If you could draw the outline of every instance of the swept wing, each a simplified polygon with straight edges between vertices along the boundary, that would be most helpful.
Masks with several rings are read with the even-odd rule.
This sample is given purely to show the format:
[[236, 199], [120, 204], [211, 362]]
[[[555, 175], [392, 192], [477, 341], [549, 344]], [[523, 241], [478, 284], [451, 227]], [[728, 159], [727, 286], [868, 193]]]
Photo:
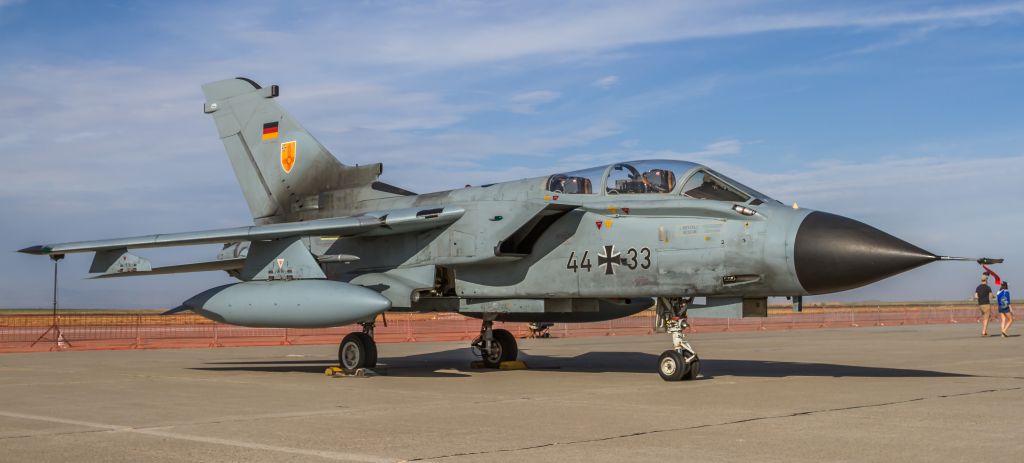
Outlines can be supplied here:
[[466, 211], [459, 207], [447, 206], [442, 208], [409, 208], [373, 212], [354, 216], [297, 222], [239, 227], [178, 233], [160, 234], [100, 240], [37, 245], [22, 249], [18, 252], [40, 255], [52, 255], [88, 252], [100, 252], [130, 249], [225, 243], [243, 241], [262, 241], [297, 236], [345, 236], [365, 235], [378, 236], [419, 231], [447, 225], [459, 219]]

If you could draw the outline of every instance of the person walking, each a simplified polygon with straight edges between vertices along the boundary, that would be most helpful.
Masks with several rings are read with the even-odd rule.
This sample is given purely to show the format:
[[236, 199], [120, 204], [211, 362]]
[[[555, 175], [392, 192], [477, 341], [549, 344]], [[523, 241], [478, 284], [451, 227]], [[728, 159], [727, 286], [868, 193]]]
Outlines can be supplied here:
[[977, 286], [974, 294], [974, 298], [977, 302], [979, 311], [981, 312], [982, 332], [982, 336], [988, 336], [987, 331], [988, 324], [991, 316], [992, 303], [990, 298], [992, 294], [992, 290], [988, 283], [988, 277], [986, 275], [981, 277], [981, 283]]
[[1008, 284], [1004, 281], [1001, 285], [999, 291], [996, 296], [1001, 325], [1001, 334], [1004, 338], [1008, 336], [1007, 332], [1014, 320], [1010, 296], [1008, 289]]

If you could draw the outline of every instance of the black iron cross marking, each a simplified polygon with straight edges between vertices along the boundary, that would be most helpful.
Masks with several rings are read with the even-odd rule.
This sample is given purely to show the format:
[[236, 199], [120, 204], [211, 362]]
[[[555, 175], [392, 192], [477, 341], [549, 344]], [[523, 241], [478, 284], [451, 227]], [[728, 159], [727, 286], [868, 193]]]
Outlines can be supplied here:
[[605, 266], [605, 275], [614, 275], [614, 269], [613, 265], [621, 265], [621, 254], [615, 252], [614, 245], [606, 245], [603, 250], [604, 254], [598, 255], [598, 266]]

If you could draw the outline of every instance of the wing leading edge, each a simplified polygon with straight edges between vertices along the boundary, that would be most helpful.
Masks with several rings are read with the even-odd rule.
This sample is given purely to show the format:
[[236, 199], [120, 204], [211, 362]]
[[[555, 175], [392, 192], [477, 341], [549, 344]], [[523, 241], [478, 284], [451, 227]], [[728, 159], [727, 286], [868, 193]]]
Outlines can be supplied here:
[[270, 240], [293, 236], [378, 236], [419, 231], [447, 225], [456, 221], [466, 212], [463, 208], [449, 206], [441, 208], [414, 208], [380, 211], [354, 216], [298, 222], [219, 229], [99, 240], [50, 244], [33, 246], [19, 250], [19, 252], [37, 255], [52, 255], [88, 252], [98, 252], [127, 249], [165, 247], [250, 241]]

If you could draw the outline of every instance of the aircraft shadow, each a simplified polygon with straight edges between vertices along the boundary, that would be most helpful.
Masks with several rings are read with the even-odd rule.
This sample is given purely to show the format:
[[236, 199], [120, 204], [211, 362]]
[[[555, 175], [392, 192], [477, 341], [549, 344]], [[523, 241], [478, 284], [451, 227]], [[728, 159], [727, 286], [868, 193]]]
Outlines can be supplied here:
[[[955, 377], [970, 377], [974, 375], [927, 370], [874, 367], [826, 363], [702, 358], [702, 371], [705, 379], [722, 376], [779, 378], [794, 376], [889, 378]], [[519, 358], [528, 364], [531, 370], [545, 370], [590, 373], [602, 373], [609, 372], [655, 374], [658, 360], [658, 355], [635, 352], [589, 352], [573, 357], [533, 355], [522, 351]], [[476, 359], [464, 348], [398, 357], [380, 357], [377, 371], [384, 376], [409, 377], [466, 377], [472, 374], [503, 373], [499, 370], [469, 368], [469, 363]], [[208, 362], [206, 367], [191, 368], [203, 371], [241, 371], [281, 373], [300, 372], [322, 374], [327, 367], [337, 365], [334, 359], [309, 360], [217, 362]]]
[[[378, 367], [374, 369], [379, 375], [405, 377], [468, 377], [471, 373], [495, 371], [469, 369], [469, 363], [475, 359], [467, 348], [459, 348], [446, 351], [397, 357], [378, 357]], [[207, 366], [190, 368], [192, 370], [222, 372], [238, 371], [284, 373], [294, 372], [323, 374], [326, 368], [338, 365], [338, 360], [330, 358], [320, 358], [305, 360], [293, 360], [206, 362]]]
[[[779, 378], [793, 376], [838, 377], [908, 378], [929, 377], [967, 377], [971, 375], [928, 370], [873, 367], [826, 363], [702, 358], [701, 365], [704, 378], [709, 379], [715, 376], [758, 377]], [[523, 359], [534, 369], [557, 369], [561, 371], [582, 372], [625, 372], [650, 374], [655, 372], [658, 361], [658, 355], [633, 352], [590, 352], [571, 358], [525, 355]]]

